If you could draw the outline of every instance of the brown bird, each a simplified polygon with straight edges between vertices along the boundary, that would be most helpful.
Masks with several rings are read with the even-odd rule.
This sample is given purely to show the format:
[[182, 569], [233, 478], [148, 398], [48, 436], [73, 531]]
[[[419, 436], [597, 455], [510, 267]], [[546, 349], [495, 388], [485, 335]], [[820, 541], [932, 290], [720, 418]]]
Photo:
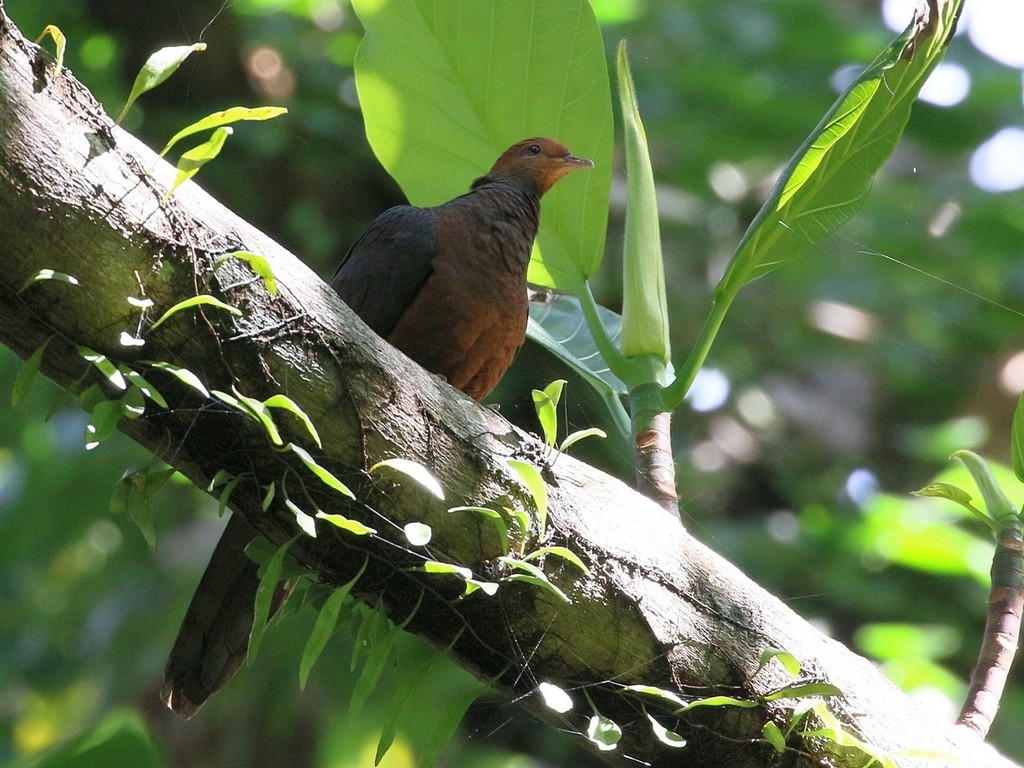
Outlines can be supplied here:
[[[492, 391], [515, 357], [524, 340], [528, 316], [526, 272], [539, 224], [541, 196], [573, 169], [594, 167], [591, 160], [575, 157], [563, 144], [547, 138], [533, 138], [518, 142], [503, 153], [487, 174], [473, 181], [469, 192], [436, 207], [396, 206], [381, 214], [347, 253], [330, 284], [370, 328], [423, 367], [475, 399], [480, 401]], [[171, 709], [188, 719], [208, 698], [234, 675], [246, 654], [253, 619], [258, 567], [244, 555], [244, 547], [257, 535], [241, 515], [234, 514], [227, 525], [189, 607], [167, 663], [161, 696]], [[273, 611], [287, 599], [288, 590], [280, 589], [275, 597]]]

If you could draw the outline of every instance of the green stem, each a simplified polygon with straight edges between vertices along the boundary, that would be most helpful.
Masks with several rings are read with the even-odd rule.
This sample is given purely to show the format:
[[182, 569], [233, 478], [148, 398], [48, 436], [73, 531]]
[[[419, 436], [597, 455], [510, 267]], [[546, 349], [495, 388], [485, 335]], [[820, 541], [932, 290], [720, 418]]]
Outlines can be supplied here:
[[663, 390], [664, 410], [673, 411], [680, 405], [690, 388], [697, 374], [704, 363], [735, 295], [732, 293], [716, 299], [709, 316], [702, 330], [701, 335], [673, 382]]
[[609, 336], [601, 321], [597, 311], [597, 306], [588, 282], [584, 278], [575, 291], [581, 306], [585, 320], [598, 349], [603, 359], [611, 371], [629, 387], [632, 370], [628, 359], [619, 350]]

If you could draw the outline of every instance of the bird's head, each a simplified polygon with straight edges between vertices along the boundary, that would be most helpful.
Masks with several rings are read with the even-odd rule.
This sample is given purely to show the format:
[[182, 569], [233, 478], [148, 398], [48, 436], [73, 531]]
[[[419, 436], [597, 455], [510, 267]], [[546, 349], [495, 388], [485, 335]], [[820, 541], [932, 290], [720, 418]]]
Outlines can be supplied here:
[[523, 140], [513, 145], [500, 156], [486, 176], [474, 182], [474, 188], [479, 184], [502, 178], [511, 178], [525, 181], [535, 184], [541, 196], [550, 189], [554, 184], [571, 171], [578, 168], [592, 168], [594, 164], [591, 160], [574, 156], [564, 144], [548, 138], [536, 137]]

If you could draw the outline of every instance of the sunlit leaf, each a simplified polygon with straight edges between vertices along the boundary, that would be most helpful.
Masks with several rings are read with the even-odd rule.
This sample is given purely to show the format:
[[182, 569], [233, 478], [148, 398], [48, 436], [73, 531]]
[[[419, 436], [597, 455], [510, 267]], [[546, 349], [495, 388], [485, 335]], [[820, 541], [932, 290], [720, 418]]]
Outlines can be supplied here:
[[404, 533], [409, 544], [413, 546], [425, 546], [431, 540], [432, 534], [432, 530], [429, 525], [417, 522], [410, 522], [404, 526]]
[[546, 485], [538, 469], [533, 465], [527, 462], [515, 459], [509, 459], [505, 462], [530, 493], [536, 507], [539, 537], [543, 537], [546, 528], [547, 510], [547, 492]]
[[586, 734], [589, 740], [594, 743], [600, 751], [610, 751], [615, 749], [622, 736], [622, 730], [616, 723], [606, 716], [595, 714], [590, 718]]
[[79, 353], [86, 361], [90, 363], [116, 388], [123, 391], [128, 386], [122, 373], [116, 364], [109, 360], [106, 356], [87, 347], [78, 347]]
[[671, 704], [681, 707], [685, 706], [686, 702], [675, 692], [648, 685], [637, 684], [635, 685], [628, 685], [623, 688], [624, 691], [634, 692], [660, 699]]
[[765, 696], [764, 701], [774, 701], [782, 699], [833, 696], [843, 695], [841, 689], [831, 684], [820, 682], [811, 682], [807, 683], [799, 683], [786, 686]]
[[535, 411], [542, 430], [545, 442], [548, 446], [553, 447], [557, 438], [558, 418], [557, 407], [566, 380], [559, 379], [551, 382], [544, 390], [533, 390], [532, 395]]
[[681, 748], [686, 746], [686, 740], [677, 733], [668, 729], [660, 723], [651, 715], [647, 713], [647, 717], [651, 725], [653, 732], [658, 740], [663, 744], [671, 748]]
[[30, 276], [19, 290], [19, 294], [35, 283], [49, 281], [53, 281], [76, 286], [80, 284], [78, 279], [71, 275], [53, 270], [54, 269], [45, 268], [37, 271]]
[[573, 707], [573, 702], [570, 696], [561, 688], [553, 684], [546, 682], [541, 682], [536, 689], [542, 700], [547, 707], [560, 714], [568, 713]]
[[278, 292], [277, 282], [269, 263], [265, 257], [248, 251], [235, 251], [219, 256], [215, 261], [213, 266], [214, 270], [227, 259], [233, 259], [246, 262], [263, 281], [268, 293], [272, 296], [276, 296]]
[[998, 524], [985, 512], [977, 508], [973, 503], [973, 497], [965, 490], [949, 483], [941, 482], [933, 482], [911, 493], [916, 496], [946, 499], [958, 504], [966, 509], [991, 530], [996, 530]]
[[769, 647], [762, 652], [759, 661], [755, 674], [765, 667], [772, 660], [777, 660], [791, 677], [795, 677], [800, 673], [801, 667], [799, 660], [790, 652], [781, 649]]
[[428, 560], [423, 563], [417, 570], [421, 570], [426, 573], [435, 574], [449, 574], [456, 575], [463, 579], [468, 580], [472, 578], [472, 572], [469, 568], [450, 563]]
[[578, 287], [582, 276], [595, 273], [603, 253], [611, 173], [613, 126], [604, 43], [590, 4], [573, 0], [545, 0], [543, 13], [525, 12], [521, 0], [357, 0], [352, 4], [366, 32], [355, 59], [356, 86], [371, 148], [414, 205], [436, 204], [466, 192], [471, 181], [487, 172], [500, 154], [515, 142], [531, 136], [551, 136], [568, 145], [575, 154], [595, 160], [596, 168], [571, 174], [546, 195], [542, 209], [542, 227], [528, 277], [536, 285]]
[[284, 500], [285, 505], [294, 515], [298, 526], [304, 533], [313, 538], [317, 537], [315, 518], [302, 509], [294, 502], [290, 499], [286, 498]]
[[524, 561], [529, 561], [535, 559], [542, 558], [549, 555], [561, 558], [571, 563], [585, 573], [589, 572], [588, 568], [576, 554], [567, 548], [562, 546], [546, 546], [533, 551], [523, 558]]
[[717, 301], [729, 302], [742, 286], [785, 263], [843, 225], [864, 203], [877, 170], [893, 151], [910, 116], [911, 108], [929, 74], [941, 59], [952, 36], [961, 2], [947, 2], [937, 8], [934, 0], [920, 4], [911, 25], [843, 93], [786, 166], [761, 211], [752, 222], [716, 290]]
[[286, 113], [287, 109], [283, 107], [269, 106], [250, 108], [238, 106], [215, 112], [181, 130], [171, 138], [160, 153], [160, 157], [165, 156], [170, 149], [180, 140], [197, 133], [242, 121], [261, 121], [271, 119]]
[[382, 468], [389, 468], [405, 475], [419, 484], [439, 500], [444, 500], [444, 493], [441, 485], [425, 466], [416, 461], [400, 458], [390, 458], [378, 462], [371, 466], [368, 471], [372, 474]]
[[205, 43], [197, 43], [189, 46], [174, 46], [162, 48], [151, 55], [136, 77], [127, 101], [116, 122], [120, 123], [130, 108], [138, 97], [162, 83], [175, 72], [180, 65], [194, 52], [204, 51], [207, 47]]
[[219, 390], [213, 390], [212, 394], [217, 398], [230, 405], [252, 416], [263, 428], [271, 443], [279, 446], [284, 444], [270, 409], [261, 401], [243, 394], [233, 387], [232, 395]]
[[181, 184], [195, 176], [204, 165], [217, 157], [222, 149], [228, 137], [233, 134], [233, 129], [229, 127], [220, 127], [213, 132], [208, 140], [182, 154], [176, 166], [177, 171], [174, 180], [162, 199], [165, 203], [172, 196], [174, 192]]
[[594, 437], [607, 438], [607, 433], [599, 428], [589, 428], [576, 431], [566, 437], [559, 446], [559, 451], [564, 452], [570, 447], [576, 443], [589, 437]]
[[242, 311], [210, 295], [203, 294], [194, 296], [177, 303], [170, 308], [150, 327], [150, 331], [154, 330], [175, 314], [183, 310], [199, 306], [209, 306], [226, 311], [235, 315], [241, 315]]
[[122, 372], [129, 383], [136, 387], [148, 398], [161, 407], [165, 409], [169, 407], [166, 400], [162, 395], [146, 378], [136, 371], [129, 369], [122, 369]]
[[759, 702], [751, 700], [744, 700], [726, 696], [712, 696], [688, 702], [685, 706], [675, 712], [678, 714], [693, 709], [704, 706], [717, 707], [732, 706], [742, 708], [753, 708], [759, 706]]
[[296, 454], [310, 471], [323, 482], [327, 486], [350, 498], [355, 499], [353, 492], [341, 481], [329, 471], [321, 465], [303, 448], [293, 443], [288, 443], [287, 448]]
[[316, 517], [324, 520], [338, 528], [345, 530], [356, 535], [365, 535], [376, 534], [376, 530], [360, 522], [344, 516], [340, 514], [331, 514], [320, 511], [316, 513]]
[[762, 728], [762, 734], [765, 739], [775, 750], [778, 754], [782, 754], [785, 750], [786, 746], [786, 739], [779, 727], [773, 721], [767, 721]]
[[52, 38], [55, 44], [55, 61], [54, 78], [59, 77], [62, 71], [66, 46], [66, 39], [64, 35], [56, 25], [50, 24], [45, 27], [42, 32], [36, 40], [36, 43], [40, 43], [43, 39], [48, 36]]
[[170, 374], [183, 383], [194, 389], [206, 398], [211, 395], [205, 385], [197, 375], [191, 371], [173, 364], [161, 361], [149, 361], [147, 364], [156, 369], [164, 371]]

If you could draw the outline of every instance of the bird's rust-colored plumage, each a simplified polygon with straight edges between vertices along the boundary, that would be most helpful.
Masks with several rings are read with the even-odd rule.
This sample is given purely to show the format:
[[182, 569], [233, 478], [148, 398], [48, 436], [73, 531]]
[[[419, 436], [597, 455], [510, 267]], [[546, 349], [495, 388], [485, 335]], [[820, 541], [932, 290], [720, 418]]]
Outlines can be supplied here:
[[[503, 153], [487, 174], [475, 180], [467, 193], [436, 207], [398, 206], [382, 213], [349, 251], [332, 279], [332, 286], [369, 327], [422, 366], [478, 401], [489, 394], [512, 362], [524, 340], [528, 314], [526, 271], [539, 224], [541, 196], [573, 169], [592, 167], [592, 161], [575, 157], [561, 142], [539, 137], [518, 142]], [[244, 545], [256, 535], [247, 522], [237, 513], [230, 519], [190, 605], [167, 664], [162, 696], [170, 708], [187, 718], [231, 678], [246, 653], [257, 584], [256, 565], [244, 556]], [[275, 607], [288, 597], [282, 591], [275, 598]]]

